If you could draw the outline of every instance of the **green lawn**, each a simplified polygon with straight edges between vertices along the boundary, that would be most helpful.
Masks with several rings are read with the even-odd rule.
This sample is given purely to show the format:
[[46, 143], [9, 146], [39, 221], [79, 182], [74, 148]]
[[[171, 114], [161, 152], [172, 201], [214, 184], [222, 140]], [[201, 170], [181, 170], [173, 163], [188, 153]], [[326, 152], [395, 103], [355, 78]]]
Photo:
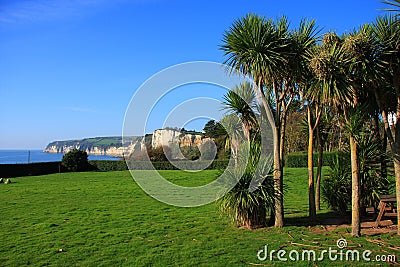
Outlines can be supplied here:
[[[294, 249], [301, 253], [301, 249], [314, 249], [319, 252], [330, 247], [337, 249], [336, 240], [341, 237], [346, 238], [350, 248], [357, 248], [361, 251], [368, 249], [373, 251], [372, 255], [385, 254], [394, 254], [400, 259], [400, 251], [387, 245], [400, 246], [400, 238], [393, 234], [355, 238], [350, 237], [346, 228], [332, 232], [320, 232], [310, 231], [322, 226], [307, 227], [307, 169], [285, 169], [285, 182], [286, 188], [285, 207], [288, 226], [282, 229], [266, 228], [251, 231], [240, 229], [232, 225], [227, 217], [219, 214], [218, 207], [214, 204], [193, 208], [182, 208], [165, 205], [148, 196], [136, 185], [128, 172], [107, 172], [69, 173], [32, 177], [12, 178], [13, 183], [8, 185], [0, 184], [0, 266], [50, 265], [55, 266], [206, 266], [226, 266], [283, 265], [278, 259], [262, 261], [257, 260], [257, 252], [268, 244], [269, 250], [282, 248], [288, 251]], [[183, 185], [199, 185], [211, 181], [218, 175], [218, 171], [204, 171], [196, 173], [189, 173], [181, 171], [161, 171], [160, 173], [170, 180]], [[329, 266], [353, 265], [366, 266], [368, 262], [329, 261], [327, 256], [323, 262], [298, 261], [297, 266]], [[365, 239], [383, 240], [384, 247], [373, 243]], [[318, 217], [332, 216], [326, 207]], [[371, 262], [370, 266], [378, 266], [377, 262]], [[288, 262], [291, 267], [296, 262]]]

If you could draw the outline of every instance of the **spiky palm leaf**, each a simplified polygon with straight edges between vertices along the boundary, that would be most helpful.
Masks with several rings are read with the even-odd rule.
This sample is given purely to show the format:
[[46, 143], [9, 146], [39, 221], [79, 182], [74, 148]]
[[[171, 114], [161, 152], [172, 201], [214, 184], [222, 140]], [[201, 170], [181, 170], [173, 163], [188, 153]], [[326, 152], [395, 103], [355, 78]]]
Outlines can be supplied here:
[[391, 6], [391, 8], [387, 8], [386, 11], [392, 12], [396, 13], [396, 17], [399, 17], [400, 11], [400, 0], [386, 0], [382, 2]]
[[255, 108], [255, 94], [251, 84], [249, 82], [245, 82], [235, 87], [233, 90], [229, 90], [223, 97], [224, 110], [225, 108], [232, 113], [237, 114], [240, 118], [244, 126], [248, 140], [249, 142], [251, 139], [251, 130], [255, 128], [257, 124], [257, 121], [254, 106]]
[[282, 69], [283, 63], [287, 62], [283, 52], [287, 45], [286, 40], [287, 38], [288, 26], [286, 18], [279, 19], [276, 26], [273, 21], [254, 14], [250, 14], [235, 21], [228, 31], [223, 35], [223, 44], [220, 49], [224, 51], [226, 59], [224, 63], [233, 69], [246, 75], [250, 75], [257, 81], [261, 80], [261, 82], [266, 83], [277, 76], [277, 72]]
[[[247, 228], [253, 228], [265, 226], [267, 222], [267, 214], [273, 211], [274, 207], [274, 199], [275, 195], [272, 177], [268, 176], [269, 168], [269, 160], [261, 155], [262, 147], [257, 143], [253, 142], [249, 148], [242, 147], [249, 152], [249, 158], [239, 158], [240, 163], [238, 167], [233, 169], [227, 169], [225, 179], [230, 179], [229, 183], [233, 180], [236, 184], [234, 188], [224, 195], [219, 201], [220, 208], [223, 213], [227, 213], [236, 225]], [[262, 181], [256, 185], [258, 186], [257, 190], [252, 190], [251, 185], [253, 180]], [[242, 155], [248, 153], [242, 153]]]

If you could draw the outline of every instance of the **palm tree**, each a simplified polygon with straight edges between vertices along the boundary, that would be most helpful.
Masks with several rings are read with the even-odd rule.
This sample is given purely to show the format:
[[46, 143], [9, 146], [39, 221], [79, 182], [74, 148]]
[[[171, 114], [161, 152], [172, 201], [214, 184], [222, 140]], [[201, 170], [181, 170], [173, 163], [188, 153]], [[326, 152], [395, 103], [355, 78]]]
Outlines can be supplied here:
[[[274, 144], [274, 171], [275, 201], [275, 227], [283, 227], [283, 195], [281, 194], [283, 185], [282, 158], [280, 147], [281, 139], [282, 122], [283, 122], [281, 114], [283, 102], [288, 101], [286, 97], [289, 93], [288, 88], [284, 89], [280, 86], [282, 81], [282, 70], [287, 62], [286, 52], [288, 32], [288, 24], [285, 18], [280, 19], [275, 25], [273, 21], [253, 14], [248, 15], [235, 21], [228, 31], [226, 31], [223, 37], [223, 44], [220, 48], [224, 51], [227, 58], [224, 63], [236, 71], [240, 72], [253, 78], [254, 82], [253, 88], [257, 97], [265, 111], [269, 122], [272, 128]], [[275, 105], [273, 114], [269, 104], [271, 102]], [[272, 101], [268, 101], [271, 94], [272, 96]]]
[[256, 116], [253, 109], [255, 105], [255, 95], [250, 82], [245, 82], [237, 86], [233, 89], [228, 91], [223, 97], [224, 108], [233, 113], [239, 116], [242, 122], [244, 127], [245, 135], [249, 143], [251, 142], [251, 133], [252, 129], [255, 129], [257, 123]]
[[315, 200], [316, 210], [319, 211], [320, 209], [320, 200], [321, 182], [322, 174], [323, 160], [323, 156], [324, 146], [328, 139], [329, 133], [331, 129], [333, 121], [333, 117], [331, 116], [329, 108], [325, 107], [325, 109], [316, 129], [316, 134], [318, 150], [318, 155], [317, 172], [315, 190]]
[[[318, 124], [321, 114], [322, 109], [312, 101], [305, 96], [305, 93], [310, 86], [312, 75], [309, 66], [309, 55], [316, 44], [318, 31], [313, 20], [310, 21], [302, 20], [298, 29], [293, 31], [290, 36], [290, 56], [289, 65], [287, 69], [287, 77], [293, 77], [294, 81], [299, 89], [300, 95], [307, 104], [308, 124], [309, 133], [308, 152], [308, 173], [309, 181], [308, 185], [309, 201], [309, 216], [311, 220], [315, 220], [316, 216], [315, 194], [313, 164], [313, 154], [314, 132]], [[317, 119], [311, 121], [311, 106], [315, 106], [316, 110], [315, 114]]]
[[[392, 17], [378, 17], [373, 25], [373, 34], [376, 39], [377, 54], [376, 59], [378, 68], [376, 69], [378, 81], [371, 86], [385, 126], [385, 131], [391, 151], [392, 151], [394, 163], [396, 180], [396, 184], [397, 206], [400, 207], [400, 141], [398, 137], [400, 136], [400, 24]], [[394, 124], [390, 125], [388, 120], [389, 114], [394, 115], [396, 119]], [[400, 222], [400, 213], [398, 213], [398, 219]], [[400, 236], [400, 227], [397, 232]]]
[[[225, 139], [225, 150], [229, 147], [231, 148], [232, 157], [234, 160], [234, 164], [236, 168], [239, 166], [239, 153], [241, 144], [243, 143], [245, 139], [243, 130], [243, 126], [241, 121], [237, 115], [233, 114], [228, 114], [222, 118], [218, 124], [219, 125], [217, 131], [219, 136]], [[246, 144], [249, 145], [249, 143]]]
[[315, 76], [315, 80], [309, 94], [314, 99], [322, 99], [344, 114], [344, 118], [349, 134], [351, 157], [352, 181], [352, 236], [360, 236], [360, 179], [356, 137], [360, 130], [360, 122], [354, 115], [361, 98], [362, 89], [365, 84], [365, 80], [370, 71], [367, 58], [364, 53], [369, 47], [368, 38], [365, 39], [362, 30], [361, 33], [354, 33], [342, 41], [336, 34], [330, 33], [324, 37], [323, 43], [319, 48], [315, 50], [310, 64]]

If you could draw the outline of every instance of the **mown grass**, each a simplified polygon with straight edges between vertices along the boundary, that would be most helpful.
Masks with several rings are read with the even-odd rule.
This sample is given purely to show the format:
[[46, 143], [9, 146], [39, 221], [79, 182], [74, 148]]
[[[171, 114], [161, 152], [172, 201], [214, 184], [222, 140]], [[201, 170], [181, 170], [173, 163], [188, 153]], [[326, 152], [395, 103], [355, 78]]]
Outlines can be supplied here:
[[[321, 226], [308, 227], [307, 217], [307, 171], [303, 169], [285, 169], [285, 182], [286, 186], [285, 207], [289, 225], [283, 229], [265, 228], [251, 231], [240, 229], [231, 224], [227, 217], [219, 213], [218, 207], [214, 204], [193, 208], [182, 208], [166, 205], [145, 194], [134, 182], [128, 171], [116, 172], [65, 173], [44, 176], [15, 178], [10, 185], [0, 184], [0, 266], [42, 266], [47, 265], [58, 266], [250, 266], [249, 264], [283, 265], [278, 260], [261, 262], [257, 258], [257, 252], [267, 244], [270, 250], [282, 248], [288, 250], [314, 249], [318, 251], [336, 247], [336, 240], [342, 236], [346, 238], [350, 247], [355, 247], [361, 250], [370, 249], [375, 254], [395, 254], [400, 258], [399, 252], [389, 247], [371, 243], [367, 239], [379, 239], [394, 246], [400, 246], [400, 238], [393, 234], [369, 237], [353, 238], [349, 236], [348, 229], [341, 229], [333, 232], [313, 231]], [[159, 171], [167, 179], [182, 185], [191, 186], [205, 184], [218, 176], [218, 171], [206, 171], [194, 173], [179, 171]], [[378, 262], [331, 262], [327, 259], [321, 262], [311, 262], [307, 261], [289, 262], [289, 266], [321, 266], [342, 265], [377, 266]], [[332, 215], [326, 208], [318, 214], [320, 218]]]

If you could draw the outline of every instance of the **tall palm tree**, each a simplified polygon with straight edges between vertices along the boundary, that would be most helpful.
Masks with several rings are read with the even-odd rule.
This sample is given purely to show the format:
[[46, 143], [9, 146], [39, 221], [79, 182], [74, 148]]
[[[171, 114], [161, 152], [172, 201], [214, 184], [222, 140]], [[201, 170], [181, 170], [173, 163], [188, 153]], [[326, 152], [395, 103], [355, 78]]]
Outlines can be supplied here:
[[361, 210], [360, 195], [361, 182], [360, 173], [360, 165], [358, 153], [359, 144], [357, 139], [362, 128], [363, 120], [360, 123], [359, 114], [366, 108], [359, 108], [365, 106], [368, 93], [367, 89], [371, 80], [375, 80], [375, 70], [376, 66], [374, 61], [375, 51], [375, 46], [372, 37], [369, 25], [364, 25], [358, 30], [352, 32], [345, 37], [343, 44], [344, 51], [351, 61], [348, 70], [348, 78], [351, 84], [351, 88], [353, 93], [352, 105], [344, 110], [344, 117], [347, 130], [349, 134], [352, 175], [352, 236], [361, 236], [361, 227], [360, 214]]
[[[290, 36], [290, 56], [289, 65], [287, 69], [287, 77], [293, 77], [294, 81], [299, 89], [300, 95], [307, 104], [309, 137], [308, 150], [308, 173], [309, 181], [308, 185], [309, 201], [309, 216], [311, 220], [315, 220], [316, 216], [315, 194], [313, 164], [313, 153], [314, 133], [321, 115], [321, 109], [305, 96], [307, 90], [310, 86], [312, 75], [309, 66], [309, 55], [316, 44], [318, 31], [313, 20], [310, 21], [302, 20], [298, 29], [293, 31]], [[311, 117], [311, 106], [316, 106], [316, 119], [312, 125]]]
[[310, 64], [315, 76], [315, 80], [313, 86], [309, 92], [311, 97], [318, 100], [322, 99], [344, 114], [344, 121], [348, 127], [351, 155], [352, 181], [352, 236], [360, 236], [360, 179], [356, 137], [360, 129], [360, 121], [357, 121], [354, 115], [360, 102], [363, 87], [365, 86], [365, 80], [370, 72], [368, 58], [364, 53], [369, 51], [369, 44], [362, 31], [359, 33], [354, 33], [342, 41], [337, 35], [331, 33], [325, 36], [322, 44], [319, 48], [315, 50]]
[[321, 182], [322, 176], [323, 158], [324, 146], [328, 139], [328, 134], [331, 128], [333, 120], [328, 107], [324, 107], [323, 116], [321, 116], [320, 120], [316, 129], [316, 134], [318, 150], [317, 169], [316, 179], [315, 192], [315, 200], [316, 210], [319, 211], [320, 209], [320, 202]]
[[[394, 163], [396, 180], [396, 184], [397, 206], [400, 207], [400, 23], [390, 16], [377, 18], [372, 28], [374, 37], [376, 38], [377, 53], [376, 58], [377, 63], [378, 82], [373, 84], [371, 87], [375, 96], [385, 127], [385, 131], [391, 151], [392, 151]], [[390, 125], [388, 118], [390, 114], [394, 115], [396, 119], [394, 124]], [[400, 222], [400, 213], [398, 213], [398, 219]], [[400, 236], [400, 227], [397, 232]]]
[[[275, 227], [283, 227], [283, 220], [284, 214], [282, 189], [283, 187], [283, 156], [281, 152], [281, 135], [283, 119], [282, 114], [282, 109], [287, 109], [287, 97], [290, 92], [289, 88], [281, 86], [284, 66], [287, 64], [287, 52], [288, 24], [286, 19], [282, 18], [275, 23], [271, 20], [267, 20], [261, 16], [250, 14], [235, 21], [230, 28], [223, 36], [223, 44], [221, 48], [225, 53], [226, 59], [224, 63], [231, 67], [235, 70], [253, 78], [254, 82], [253, 88], [266, 113], [269, 122], [272, 128], [274, 143], [274, 183], [276, 196], [275, 203]], [[269, 104], [271, 102], [275, 105], [273, 114]], [[267, 101], [271, 95], [273, 101]]]

